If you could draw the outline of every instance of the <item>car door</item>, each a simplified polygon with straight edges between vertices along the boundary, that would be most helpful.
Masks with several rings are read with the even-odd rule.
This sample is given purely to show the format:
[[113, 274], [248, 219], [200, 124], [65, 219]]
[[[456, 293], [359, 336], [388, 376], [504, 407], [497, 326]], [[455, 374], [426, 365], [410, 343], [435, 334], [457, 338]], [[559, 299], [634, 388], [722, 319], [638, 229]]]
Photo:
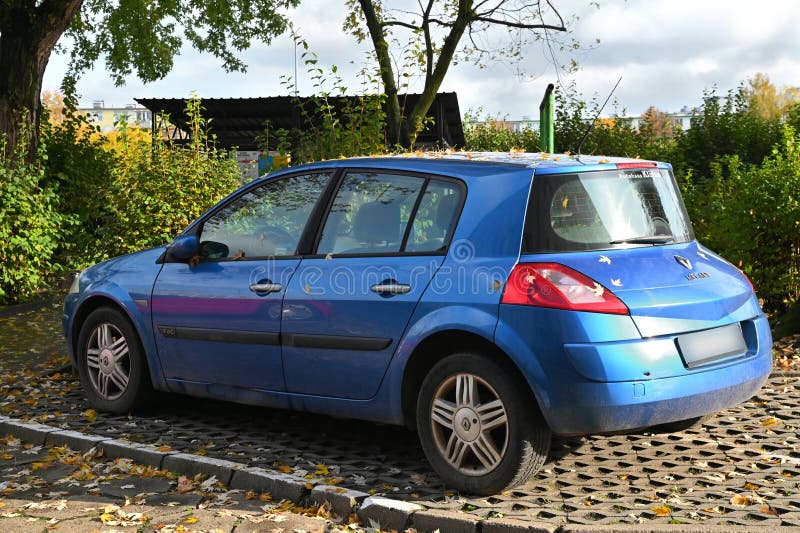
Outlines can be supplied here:
[[343, 174], [321, 228], [315, 255], [303, 259], [289, 284], [284, 301], [282, 332], [284, 370], [288, 392], [365, 400], [374, 395], [416, 305], [444, 258], [466, 192], [461, 182], [393, 172], [351, 170]]
[[197, 262], [166, 262], [156, 281], [152, 301], [152, 315], [158, 352], [166, 379], [218, 384], [275, 391], [285, 390], [279, 341], [283, 294], [300, 262], [297, 248], [312, 212], [330, 178], [328, 173], [311, 173], [270, 180], [247, 190], [221, 205], [196, 227], [200, 252]]

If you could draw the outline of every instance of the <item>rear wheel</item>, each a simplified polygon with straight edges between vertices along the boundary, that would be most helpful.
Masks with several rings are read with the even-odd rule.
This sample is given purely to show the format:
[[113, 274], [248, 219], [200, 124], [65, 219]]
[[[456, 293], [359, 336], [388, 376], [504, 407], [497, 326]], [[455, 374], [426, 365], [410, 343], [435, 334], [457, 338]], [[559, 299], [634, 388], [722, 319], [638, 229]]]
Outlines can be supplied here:
[[144, 404], [152, 394], [152, 388], [147, 367], [137, 333], [126, 316], [116, 309], [109, 307], [101, 307], [90, 313], [80, 330], [78, 341], [77, 360], [80, 380], [86, 396], [92, 406], [99, 410], [121, 414], [125, 414]]
[[464, 352], [448, 356], [434, 366], [424, 380], [418, 397], [417, 412], [417, 426], [422, 446], [429, 461], [447, 485], [469, 493], [490, 495], [523, 483], [540, 469], [546, 459], [550, 444], [551, 433], [522, 383], [489, 357]]

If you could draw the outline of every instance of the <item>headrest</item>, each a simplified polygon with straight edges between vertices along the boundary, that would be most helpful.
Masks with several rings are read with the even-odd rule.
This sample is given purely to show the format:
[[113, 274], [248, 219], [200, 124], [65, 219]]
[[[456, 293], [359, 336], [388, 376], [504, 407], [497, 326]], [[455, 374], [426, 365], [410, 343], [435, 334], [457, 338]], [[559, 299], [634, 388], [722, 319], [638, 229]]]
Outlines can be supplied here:
[[458, 205], [459, 196], [456, 194], [452, 194], [447, 196], [443, 196], [439, 199], [436, 213], [435, 222], [436, 226], [443, 230], [449, 230], [454, 218], [455, 218]]
[[400, 240], [400, 208], [399, 203], [393, 202], [385, 203], [378, 201], [363, 204], [357, 212], [354, 221], [354, 235], [357, 240], [369, 243], [377, 243], [385, 241], [396, 242]]

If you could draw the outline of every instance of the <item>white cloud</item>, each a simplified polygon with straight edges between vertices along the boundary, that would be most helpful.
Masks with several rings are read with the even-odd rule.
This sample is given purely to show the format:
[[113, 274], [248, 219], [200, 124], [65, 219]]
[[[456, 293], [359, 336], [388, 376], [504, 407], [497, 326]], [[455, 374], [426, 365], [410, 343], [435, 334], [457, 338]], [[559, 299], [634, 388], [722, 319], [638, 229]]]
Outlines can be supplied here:
[[[599, 10], [584, 0], [561, 0], [555, 2], [565, 15], [578, 14], [573, 33], [583, 44], [592, 44], [597, 37], [602, 41], [593, 50], [578, 55], [582, 70], [571, 76], [560, 76], [565, 84], [573, 80], [588, 99], [595, 93], [603, 99], [621, 74], [623, 81], [614, 97], [631, 113], [640, 113], [650, 105], [669, 111], [699, 104], [704, 90], [715, 85], [724, 92], [758, 72], [767, 73], [776, 85], [800, 86], [800, 35], [794, 22], [800, 18], [800, 2], [763, 0], [757, 4], [740, 0], [602, 0]], [[96, 98], [115, 104], [129, 103], [134, 96], [181, 97], [196, 89], [201, 96], [228, 97], [270, 96], [287, 93], [279, 77], [294, 75], [294, 47], [289, 36], [276, 39], [271, 45], [255, 44], [244, 56], [249, 66], [248, 74], [225, 74], [217, 60], [186, 49], [176, 58], [174, 70], [161, 81], [146, 86], [133, 79], [123, 88], [115, 88], [100, 64], [77, 85], [85, 104]], [[528, 49], [523, 65], [529, 75], [526, 81], [517, 77], [510, 65], [496, 64], [482, 70], [465, 64], [452, 67], [442, 89], [457, 92], [462, 110], [483, 108], [486, 113], [514, 118], [538, 114], [538, 104], [546, 83], [556, 81], [549, 50], [539, 42]], [[368, 45], [357, 45], [353, 37], [342, 33], [341, 26], [345, 13], [342, 0], [305, 0], [292, 18], [325, 69], [335, 62], [347, 84], [355, 91], [359, 87], [355, 77]], [[53, 58], [45, 76], [45, 87], [57, 87], [64, 70], [64, 59]], [[308, 93], [312, 88], [300, 64], [300, 93]], [[571, 56], [557, 53], [560, 61], [567, 62]]]

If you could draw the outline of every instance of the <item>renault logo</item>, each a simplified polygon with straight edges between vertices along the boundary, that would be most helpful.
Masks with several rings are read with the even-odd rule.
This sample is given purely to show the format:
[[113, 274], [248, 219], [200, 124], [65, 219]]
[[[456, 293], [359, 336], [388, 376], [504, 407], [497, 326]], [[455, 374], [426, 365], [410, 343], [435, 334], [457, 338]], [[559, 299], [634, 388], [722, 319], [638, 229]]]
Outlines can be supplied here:
[[471, 427], [471, 424], [468, 419], [464, 418], [462, 422], [462, 426], [465, 431], [469, 431]]
[[675, 255], [677, 256], [674, 256], [675, 260], [682, 266], [691, 271], [693, 267], [691, 262], [689, 259], [679, 256]]

